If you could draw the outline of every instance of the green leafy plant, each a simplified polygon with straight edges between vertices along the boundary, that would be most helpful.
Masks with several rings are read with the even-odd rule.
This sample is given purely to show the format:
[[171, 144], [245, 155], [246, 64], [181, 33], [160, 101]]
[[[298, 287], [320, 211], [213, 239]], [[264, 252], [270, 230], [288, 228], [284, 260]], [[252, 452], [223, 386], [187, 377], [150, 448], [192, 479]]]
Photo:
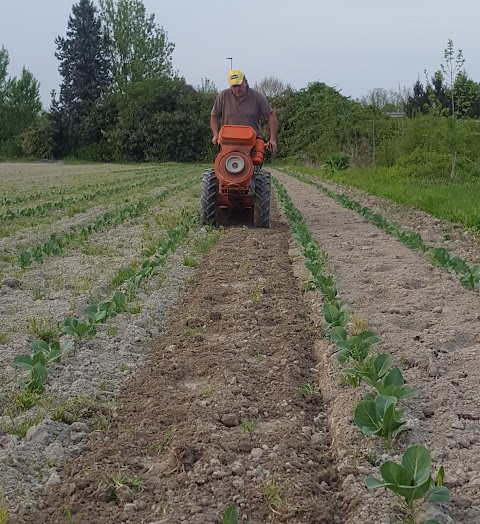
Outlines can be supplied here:
[[[403, 505], [410, 511], [413, 509], [414, 502], [419, 499], [424, 498], [433, 502], [446, 502], [449, 498], [449, 492], [447, 488], [442, 485], [443, 481], [443, 468], [439, 471], [439, 475], [435, 481], [430, 473], [431, 465], [431, 459], [429, 450], [421, 445], [413, 445], [408, 448], [403, 455], [400, 464], [390, 461], [385, 462], [380, 468], [380, 473], [383, 480], [378, 480], [372, 477], [367, 477], [365, 483], [368, 488], [376, 488], [383, 487], [392, 491], [400, 500]], [[441, 484], [439, 484], [439, 476], [441, 475]]]
[[335, 305], [331, 303], [326, 303], [323, 308], [323, 312], [325, 321], [322, 326], [325, 331], [329, 331], [336, 327], [343, 327], [348, 323], [349, 319], [349, 314], [343, 311]]
[[370, 331], [363, 331], [350, 337], [342, 326], [335, 326], [330, 332], [330, 338], [335, 341], [335, 343], [339, 351], [337, 353], [337, 358], [339, 362], [343, 363], [349, 360], [357, 363], [361, 363], [369, 356], [370, 348], [371, 348], [380, 342], [380, 340], [375, 334]]
[[349, 157], [342, 153], [332, 154], [329, 158], [327, 158], [324, 164], [324, 169], [328, 171], [333, 172], [347, 170], [349, 167]]
[[75, 318], [76, 317], [67, 317], [61, 327], [61, 331], [66, 334], [77, 337], [81, 339], [86, 336], [92, 336], [96, 334], [96, 326]]
[[361, 429], [364, 434], [378, 436], [384, 439], [387, 447], [391, 447], [393, 439], [403, 430], [405, 422], [402, 418], [402, 412], [396, 408], [397, 398], [391, 396], [379, 395], [373, 399], [366, 399], [359, 402], [355, 410], [354, 417], [355, 424]]

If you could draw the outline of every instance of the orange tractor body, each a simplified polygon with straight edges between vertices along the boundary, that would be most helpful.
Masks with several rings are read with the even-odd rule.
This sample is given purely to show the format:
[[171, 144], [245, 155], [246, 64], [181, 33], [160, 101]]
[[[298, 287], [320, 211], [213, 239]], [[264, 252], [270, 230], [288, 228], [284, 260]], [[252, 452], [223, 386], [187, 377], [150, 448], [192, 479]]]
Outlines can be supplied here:
[[204, 172], [202, 191], [202, 222], [217, 225], [225, 221], [225, 216], [235, 211], [245, 211], [244, 215], [253, 213], [253, 225], [257, 227], [269, 227], [270, 201], [271, 184], [270, 173], [261, 170], [265, 151], [265, 141], [257, 136], [255, 132], [250, 126], [240, 126], [226, 125], [221, 128], [219, 135], [219, 143], [221, 150], [216, 157], [214, 169], [209, 169]]

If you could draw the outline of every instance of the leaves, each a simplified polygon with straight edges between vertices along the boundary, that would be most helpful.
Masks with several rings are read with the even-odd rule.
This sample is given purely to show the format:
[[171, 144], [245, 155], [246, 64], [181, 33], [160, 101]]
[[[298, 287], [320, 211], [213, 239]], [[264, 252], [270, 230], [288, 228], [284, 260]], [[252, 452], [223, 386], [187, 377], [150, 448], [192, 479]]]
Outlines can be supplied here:
[[444, 502], [448, 500], [449, 494], [448, 489], [442, 486], [435, 487], [430, 489], [433, 480], [430, 472], [431, 462], [430, 453], [427, 448], [421, 445], [413, 445], [408, 448], [402, 456], [401, 465], [395, 463], [391, 461], [387, 461], [380, 467], [380, 471], [383, 482], [372, 477], [367, 477], [365, 481], [366, 486], [371, 488], [385, 487], [395, 493], [402, 498], [406, 507], [411, 509], [415, 500], [417, 500], [425, 496], [435, 502]]

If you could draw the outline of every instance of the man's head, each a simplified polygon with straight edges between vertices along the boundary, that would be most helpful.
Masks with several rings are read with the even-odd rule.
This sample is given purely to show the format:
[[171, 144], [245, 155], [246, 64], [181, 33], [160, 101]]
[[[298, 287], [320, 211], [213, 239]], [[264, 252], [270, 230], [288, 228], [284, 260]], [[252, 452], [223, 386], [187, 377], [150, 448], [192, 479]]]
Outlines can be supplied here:
[[248, 85], [246, 78], [243, 72], [235, 69], [229, 72], [228, 76], [228, 80], [230, 87], [230, 89], [234, 96], [238, 98], [242, 97], [245, 95]]

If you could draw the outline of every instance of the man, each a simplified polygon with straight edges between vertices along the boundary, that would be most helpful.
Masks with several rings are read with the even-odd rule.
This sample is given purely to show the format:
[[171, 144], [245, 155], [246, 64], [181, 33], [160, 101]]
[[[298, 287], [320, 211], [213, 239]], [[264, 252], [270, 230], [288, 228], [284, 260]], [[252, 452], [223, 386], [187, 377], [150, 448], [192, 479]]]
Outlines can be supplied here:
[[270, 136], [267, 146], [271, 151], [273, 156], [275, 156], [277, 149], [278, 120], [267, 99], [262, 93], [249, 87], [247, 80], [243, 72], [235, 69], [228, 74], [228, 79], [230, 88], [222, 91], [218, 94], [211, 112], [210, 125], [213, 134], [212, 143], [217, 145], [221, 125], [247, 125], [252, 127], [259, 136], [261, 133], [261, 122], [265, 117], [268, 121]]

